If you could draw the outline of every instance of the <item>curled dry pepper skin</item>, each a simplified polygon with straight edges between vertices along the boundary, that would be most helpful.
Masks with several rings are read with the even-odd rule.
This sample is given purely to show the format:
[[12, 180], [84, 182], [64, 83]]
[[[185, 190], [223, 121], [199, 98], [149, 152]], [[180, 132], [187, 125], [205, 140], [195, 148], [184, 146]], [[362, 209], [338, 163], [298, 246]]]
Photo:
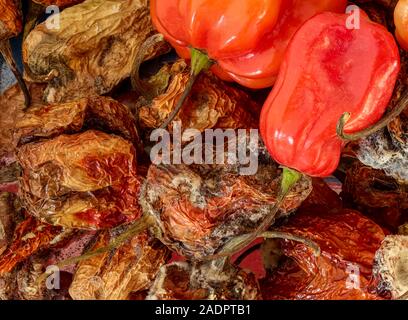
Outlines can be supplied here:
[[[23, 172], [20, 182], [20, 196], [23, 204], [29, 213], [52, 224], [78, 228], [93, 229], [112, 227], [138, 218], [141, 212], [138, 202], [140, 187], [140, 178], [137, 174], [135, 145], [139, 140], [133, 117], [127, 107], [109, 98], [99, 97], [89, 97], [75, 102], [35, 107], [29, 109], [25, 114], [18, 118], [14, 135], [17, 147], [16, 155]], [[111, 133], [107, 133], [97, 130], [86, 130], [91, 128], [97, 128]]]
[[20, 1], [12, 0], [0, 0], [0, 41], [6, 40], [16, 36], [22, 31], [22, 18], [20, 8], [19, 10]]
[[346, 172], [346, 178], [343, 185], [342, 197], [347, 204], [360, 210], [375, 221], [386, 228], [391, 231], [396, 231], [399, 226], [408, 220], [408, 194], [406, 189], [403, 184], [399, 184], [396, 180], [386, 175], [384, 171], [373, 169], [358, 162], [356, 162], [350, 166]]
[[[382, 26], [362, 17], [359, 29], [347, 28], [348, 14], [321, 13], [308, 20], [298, 31], [292, 39], [287, 51], [276, 83], [263, 108], [260, 121], [260, 130], [266, 146], [271, 155], [278, 163], [314, 177], [325, 177], [334, 172], [338, 166], [341, 152], [345, 143], [336, 133], [336, 126], [341, 116], [346, 112], [352, 113], [345, 126], [345, 133], [356, 133], [376, 123], [383, 115], [390, 100], [400, 68], [400, 60], [398, 48], [392, 35]], [[303, 58], [299, 60], [299, 54], [304, 54]]]
[[47, 28], [47, 21], [36, 26], [29, 34], [23, 44], [23, 59], [25, 66], [27, 80], [34, 82], [43, 82], [45, 78], [48, 85], [44, 95], [47, 103], [72, 101], [91, 95], [100, 95], [108, 93], [123, 80], [129, 77], [138, 48], [154, 31], [150, 20], [147, 0], [108, 1], [102, 0], [90, 0], [65, 9], [59, 15], [59, 28]]
[[408, 289], [408, 272], [407, 268], [408, 258], [408, 236], [400, 235], [390, 235], [385, 238], [375, 256], [374, 268], [373, 271], [376, 287], [379, 293], [386, 296], [391, 296], [392, 299], [398, 299], [405, 295], [405, 300]]
[[263, 88], [274, 85], [283, 54], [290, 39], [299, 27], [308, 19], [314, 15], [325, 11], [344, 12], [346, 1], [318, 1], [284, 0], [280, 1], [250, 0], [241, 1], [231, 0], [221, 2], [214, 0], [197, 0], [193, 1], [179, 0], [162, 1], [154, 0], [150, 2], [152, 19], [155, 26], [175, 48], [180, 56], [186, 59], [190, 58], [190, 47], [201, 50], [218, 63], [211, 70], [223, 80], [233, 80], [247, 87], [254, 88]]
[[23, 261], [41, 249], [48, 248], [55, 242], [56, 244], [60, 240], [63, 233], [62, 229], [60, 227], [56, 227], [45, 224], [30, 216], [18, 225], [14, 233], [13, 241], [10, 244], [0, 257], [0, 275], [3, 275], [12, 271], [17, 264]]
[[48, 6], [55, 5], [59, 7], [66, 7], [71, 6], [82, 2], [85, 0], [31, 0], [34, 2], [39, 4], [43, 6]]
[[242, 269], [229, 265], [225, 266], [223, 269], [219, 269], [210, 263], [196, 265], [185, 262], [175, 262], [161, 267], [155, 281], [149, 291], [146, 300], [247, 300], [261, 300], [261, 295], [259, 285], [254, 274]]
[[[218, 252], [227, 241], [237, 236], [253, 232], [268, 213], [277, 200], [280, 183], [280, 172], [274, 163], [270, 161], [261, 163], [256, 174], [252, 176], [240, 176], [236, 167], [227, 165], [164, 165], [156, 166], [151, 164], [141, 193], [140, 202], [144, 212], [154, 217], [157, 223], [156, 235], [169, 247], [184, 256], [200, 260]], [[311, 192], [311, 182], [309, 178], [303, 178], [288, 195], [275, 218], [285, 216], [296, 209]]]
[[[285, 240], [281, 240], [281, 251], [287, 257], [273, 273], [261, 283], [264, 299], [310, 299], [314, 300], [363, 299], [381, 299], [378, 295], [371, 292], [371, 277], [375, 253], [385, 236], [382, 228], [358, 212], [350, 209], [337, 209], [330, 211], [323, 207], [314, 207], [303, 211], [290, 218], [288, 224], [282, 226], [279, 230], [307, 238], [315, 242], [320, 246], [321, 252], [320, 256], [315, 256], [311, 250], [303, 244]], [[352, 270], [360, 275], [357, 281], [351, 276]]]
[[[72, 283], [69, 289], [70, 296], [75, 300], [126, 300], [132, 292], [138, 292], [149, 288], [159, 269], [166, 261], [169, 255], [168, 249], [156, 240], [150, 238], [146, 232], [134, 237], [113, 252], [107, 252], [79, 263]], [[107, 245], [111, 236], [108, 231], [101, 232], [91, 250], [97, 249]]]
[[131, 142], [137, 145], [139, 138], [133, 115], [127, 107], [111, 98], [98, 96], [91, 96], [91, 97], [80, 99], [72, 102], [32, 107], [23, 114], [19, 114], [16, 118], [14, 129], [14, 139], [17, 146], [30, 142], [46, 138], [52, 138], [64, 133], [70, 133], [79, 132], [86, 128], [95, 128], [118, 135]]
[[137, 199], [139, 195], [140, 185], [136, 170], [135, 149], [131, 143], [119, 137], [93, 130], [82, 133], [71, 135], [61, 135], [51, 140], [26, 144], [18, 149], [17, 157], [23, 171], [20, 183], [20, 197], [24, 206], [29, 213], [54, 225], [78, 228], [103, 228], [115, 226], [138, 218], [141, 213]]
[[13, 219], [15, 215], [13, 204], [13, 199], [14, 199], [12, 195], [8, 193], [0, 193], [0, 255], [6, 250], [8, 246], [12, 239], [14, 228], [15, 221]]
[[[218, 79], [209, 72], [204, 72], [197, 80], [188, 99], [184, 103], [185, 107], [179, 113], [173, 121], [181, 121], [182, 129], [193, 128], [201, 131], [212, 128], [226, 128], [230, 129], [249, 128], [257, 128], [258, 124], [253, 115], [247, 110], [253, 110], [255, 113], [261, 107], [248, 96], [248, 94], [239, 89], [228, 85]], [[166, 90], [155, 98], [147, 106], [142, 106], [139, 110], [139, 118], [141, 125], [150, 128], [155, 128], [159, 127], [174, 109], [187, 84], [189, 77], [189, 71], [187, 65], [182, 61], [178, 61], [171, 66], [165, 66], [162, 71], [166, 74], [170, 74], [170, 80]]]

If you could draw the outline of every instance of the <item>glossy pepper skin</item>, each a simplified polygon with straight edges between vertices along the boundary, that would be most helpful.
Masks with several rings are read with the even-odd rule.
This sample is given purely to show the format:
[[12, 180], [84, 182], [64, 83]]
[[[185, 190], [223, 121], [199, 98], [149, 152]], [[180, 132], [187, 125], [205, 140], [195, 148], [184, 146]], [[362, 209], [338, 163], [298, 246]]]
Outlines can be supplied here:
[[156, 27], [172, 45], [183, 58], [190, 59], [190, 47], [202, 50], [213, 60], [217, 62], [212, 68], [213, 72], [222, 79], [237, 82], [249, 88], [263, 88], [271, 86], [275, 81], [285, 50], [290, 39], [298, 28], [308, 19], [314, 15], [325, 11], [344, 12], [347, 1], [343, 0], [273, 0], [223, 0], [151, 0], [151, 14], [153, 22]]
[[394, 13], [394, 21], [396, 29], [395, 34], [398, 41], [401, 46], [406, 50], [408, 50], [408, 0], [399, 0], [395, 8]]
[[343, 129], [345, 133], [356, 133], [376, 123], [383, 115], [391, 97], [400, 67], [399, 51], [393, 37], [384, 27], [371, 21], [365, 17], [361, 19], [360, 29], [348, 28], [346, 22], [349, 16], [344, 14], [323, 13], [312, 18], [302, 26], [292, 39], [285, 56], [277, 81], [264, 106], [261, 114], [260, 125], [261, 134], [268, 150], [278, 163], [314, 177], [324, 177], [330, 175], [337, 168], [341, 152], [345, 142], [336, 135], [336, 125], [343, 113], [350, 112], [351, 116]]

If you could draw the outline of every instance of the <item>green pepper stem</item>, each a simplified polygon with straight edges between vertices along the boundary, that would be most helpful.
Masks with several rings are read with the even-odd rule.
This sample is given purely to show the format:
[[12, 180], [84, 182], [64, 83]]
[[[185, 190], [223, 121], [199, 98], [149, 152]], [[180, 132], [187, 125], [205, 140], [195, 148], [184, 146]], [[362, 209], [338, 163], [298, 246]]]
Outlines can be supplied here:
[[298, 242], [303, 244], [311, 248], [312, 249], [315, 256], [320, 256], [320, 252], [321, 252], [319, 245], [315, 242], [309, 239], [289, 233], [277, 231], [267, 231], [261, 234], [263, 238], [274, 239], [284, 239]]
[[[289, 233], [277, 231], [273, 230], [274, 231], [267, 231], [261, 234], [261, 237], [268, 239], [284, 239], [298, 242], [302, 243], [312, 249], [313, 253], [316, 257], [320, 256], [321, 251], [319, 245], [313, 241], [309, 239]], [[261, 249], [261, 245], [262, 244], [258, 243], [247, 250], [240, 255], [234, 262], [235, 265], [239, 266], [245, 259], [247, 257], [252, 253], [257, 250]]]
[[[154, 221], [151, 216], [142, 216], [139, 220], [133, 223], [121, 234], [113, 239], [107, 246], [99, 248], [95, 250], [87, 252], [79, 256], [66, 259], [56, 264], [56, 267], [60, 268], [80, 262], [102, 254], [116, 249], [125, 243], [132, 238], [146, 230], [153, 225]], [[38, 283], [42, 283], [49, 274], [45, 271], [38, 279]]]
[[28, 108], [31, 102], [31, 97], [29, 91], [23, 78], [19, 70], [18, 69], [12, 54], [12, 52], [9, 40], [5, 40], [0, 42], [0, 52], [9, 66], [11, 71], [12, 71], [19, 85], [19, 86], [23, 93], [25, 101], [24, 105], [26, 110], [27, 107]]
[[160, 127], [161, 129], [165, 129], [173, 120], [177, 115], [183, 106], [185, 101], [189, 95], [192, 89], [195, 82], [202, 71], [209, 69], [214, 62], [204, 53], [192, 47], [191, 52], [191, 64], [190, 77], [188, 81], [185, 89], [182, 95], [178, 101], [175, 108], [164, 122]]
[[297, 182], [301, 179], [303, 175], [295, 170], [284, 167], [283, 170], [280, 191], [275, 204], [271, 208], [268, 214], [255, 231], [251, 233], [236, 237], [227, 242], [223, 248], [216, 254], [205, 258], [208, 259], [216, 259], [225, 256], [230, 256], [241, 250], [247, 246], [257, 238], [262, 236], [262, 235], [271, 225], [278, 211], [282, 205], [286, 197], [292, 189]]
[[384, 128], [393, 120], [403, 112], [408, 105], [408, 90], [406, 90], [401, 97], [398, 102], [395, 108], [390, 111], [378, 122], [372, 126], [358, 132], [354, 133], [348, 134], [344, 132], [344, 128], [348, 121], [351, 116], [349, 112], [344, 113], [339, 120], [337, 124], [337, 135], [342, 139], [346, 141], [353, 141], [361, 139], [370, 135]]

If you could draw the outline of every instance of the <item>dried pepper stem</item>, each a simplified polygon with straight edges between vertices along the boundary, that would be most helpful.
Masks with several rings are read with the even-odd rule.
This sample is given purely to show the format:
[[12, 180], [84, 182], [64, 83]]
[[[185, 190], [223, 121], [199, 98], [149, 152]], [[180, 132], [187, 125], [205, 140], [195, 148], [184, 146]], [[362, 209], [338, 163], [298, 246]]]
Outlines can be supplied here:
[[177, 115], [183, 106], [183, 105], [190, 93], [195, 82], [202, 71], [209, 69], [214, 62], [204, 53], [194, 48], [191, 48], [191, 66], [190, 77], [188, 81], [185, 89], [182, 95], [178, 101], [175, 108], [164, 122], [160, 127], [161, 129], [165, 129], [173, 120]]
[[[107, 246], [99, 248], [93, 251], [87, 252], [81, 256], [69, 258], [62, 261], [55, 265], [60, 268], [77, 263], [116, 249], [125, 243], [130, 239], [146, 230], [154, 223], [152, 217], [144, 215], [139, 220], [134, 223], [130, 225], [130, 227], [121, 234], [113, 239]], [[45, 272], [39, 277], [38, 282], [40, 283], [45, 280], [49, 273]]]
[[397, 106], [389, 112], [378, 122], [372, 126], [365, 129], [356, 133], [348, 134], [344, 132], [344, 128], [351, 115], [349, 112], [344, 113], [339, 120], [337, 126], [337, 135], [342, 139], [348, 141], [352, 141], [364, 138], [384, 128], [393, 120], [403, 112], [408, 105], [408, 90], [406, 90], [401, 97], [398, 102]]
[[[262, 233], [261, 237], [268, 239], [284, 239], [299, 242], [304, 244], [312, 249], [315, 256], [320, 256], [321, 251], [319, 245], [313, 241], [309, 239], [289, 233], [277, 231], [267, 231]], [[243, 262], [244, 259], [252, 253], [261, 248], [261, 244], [260, 243], [253, 246], [246, 251], [242, 254], [235, 260], [234, 264], [239, 265]]]
[[267, 231], [262, 234], [262, 237], [270, 239], [284, 239], [294, 241], [301, 243], [302, 243], [312, 249], [315, 256], [320, 256], [321, 250], [320, 251], [320, 246], [315, 242], [309, 239], [289, 233], [276, 231]]
[[[140, 47], [138, 51], [134, 62], [130, 79], [131, 79], [132, 88], [139, 93], [146, 99], [150, 101], [159, 95], [160, 88], [155, 85], [141, 79], [139, 75], [140, 67], [147, 57], [151, 57], [152, 55], [159, 56], [169, 52], [171, 48], [164, 38], [162, 34], [155, 34], [147, 39]], [[165, 79], [163, 82], [167, 83], [169, 79]], [[169, 73], [166, 77], [170, 77]]]
[[30, 104], [31, 100], [30, 94], [25, 82], [19, 70], [18, 69], [12, 54], [12, 52], [9, 40], [5, 40], [0, 42], [0, 52], [9, 66], [15, 77], [24, 95], [25, 103], [25, 108], [28, 108]]
[[[244, 248], [252, 242], [257, 238], [262, 236], [262, 235], [271, 225], [276, 214], [280, 208], [285, 198], [293, 187], [301, 178], [302, 174], [292, 169], [284, 167], [282, 177], [280, 192], [276, 202], [272, 208], [267, 216], [253, 233], [247, 234], [231, 239], [217, 254], [207, 257], [207, 259], [216, 259], [225, 256], [230, 256]], [[292, 236], [294, 240], [295, 236]]]

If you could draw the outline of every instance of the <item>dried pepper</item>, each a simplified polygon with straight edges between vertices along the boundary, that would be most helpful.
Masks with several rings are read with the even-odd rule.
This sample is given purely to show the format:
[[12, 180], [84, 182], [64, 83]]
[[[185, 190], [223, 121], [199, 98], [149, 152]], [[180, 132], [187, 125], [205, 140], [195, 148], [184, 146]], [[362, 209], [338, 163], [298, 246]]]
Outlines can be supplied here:
[[[154, 217], [158, 228], [157, 235], [166, 245], [185, 256], [197, 259], [203, 259], [218, 252], [227, 242], [235, 237], [248, 233], [254, 232], [262, 221], [268, 217], [278, 200], [281, 181], [281, 172], [273, 162], [266, 157], [265, 162], [261, 163], [256, 174], [252, 176], [240, 175], [236, 166], [222, 165], [172, 165], [150, 166], [146, 180], [143, 186], [140, 200], [144, 213]], [[274, 212], [270, 225], [276, 218], [285, 216], [296, 209], [311, 192], [311, 180], [303, 177], [295, 186], [282, 203], [278, 212]]]
[[287, 257], [273, 273], [261, 283], [264, 299], [321, 299], [325, 300], [348, 299], [380, 299], [380, 297], [371, 291], [371, 278], [375, 252], [380, 246], [385, 235], [382, 229], [372, 221], [356, 211], [347, 209], [336, 209], [329, 211], [324, 207], [316, 207], [298, 213], [285, 225], [279, 228], [279, 230], [302, 236], [314, 240], [320, 247], [322, 253], [318, 256], [314, 255], [311, 250], [302, 243], [285, 240], [281, 240], [281, 248], [283, 255]]
[[[107, 252], [84, 261], [80, 262], [75, 273], [75, 276], [69, 290], [71, 297], [76, 300], [92, 300], [96, 299], [107, 300], [122, 300], [127, 299], [132, 292], [142, 291], [150, 287], [151, 282], [155, 277], [160, 267], [165, 264], [169, 252], [166, 247], [161, 244], [156, 240], [149, 238], [146, 232], [134, 237], [124, 244], [112, 252]], [[106, 246], [109, 242], [110, 237], [109, 232], [104, 231], [98, 237], [91, 249], [92, 250]]]
[[98, 131], [89, 130], [83, 133], [71, 135], [61, 135], [51, 140], [30, 143], [22, 146], [18, 150], [17, 156], [23, 172], [20, 184], [20, 197], [24, 207], [34, 216], [54, 225], [79, 228], [102, 228], [111, 227], [140, 218], [141, 212], [138, 202], [140, 181], [137, 175], [135, 156], [135, 149], [131, 143], [121, 138]]
[[376, 170], [366, 166], [358, 162], [353, 163], [346, 171], [346, 178], [343, 185], [342, 197], [348, 205], [359, 209], [378, 223], [391, 231], [396, 231], [399, 226], [408, 220], [408, 194], [405, 188], [394, 179], [388, 176], [381, 170]]
[[[173, 119], [181, 122], [182, 129], [191, 128], [197, 129], [201, 131], [212, 128], [226, 128], [230, 129], [249, 128], [256, 128], [258, 124], [250, 110], [255, 113], [260, 110], [260, 106], [249, 97], [248, 94], [239, 89], [230, 86], [221, 81], [209, 72], [204, 72], [197, 81], [188, 98], [185, 102], [186, 107]], [[185, 89], [189, 78], [189, 70], [186, 64], [182, 61], [177, 61], [173, 65], [164, 67], [155, 77], [165, 75], [169, 77], [167, 88], [159, 95], [155, 97], [151, 102], [141, 106], [138, 114], [141, 125], [148, 128], [158, 128], [168, 117], [171, 112], [175, 109], [177, 102]]]
[[184, 262], [176, 262], [161, 267], [160, 271], [154, 283], [150, 289], [147, 300], [203, 300], [207, 299], [212, 300], [256, 300], [261, 299], [261, 295], [258, 282], [253, 274], [247, 271], [240, 269], [228, 264], [221, 269], [215, 263], [191, 264]]
[[62, 240], [70, 233], [68, 232], [64, 232], [61, 228], [48, 225], [41, 222], [32, 217], [29, 217], [19, 224], [14, 232], [13, 240], [0, 257], [0, 275], [11, 272], [17, 264], [25, 260], [40, 249], [48, 248]]
[[15, 216], [15, 212], [13, 204], [13, 196], [8, 193], [0, 193], [0, 256], [6, 250], [12, 239], [14, 230], [15, 221], [14, 216]]
[[[15, 136], [17, 147], [17, 157], [23, 173], [20, 182], [20, 195], [22, 203], [29, 213], [52, 224], [80, 228], [101, 228], [112, 227], [138, 218], [142, 214], [138, 202], [140, 182], [136, 166], [136, 150], [134, 144], [138, 144], [139, 140], [133, 117], [127, 107], [109, 98], [92, 97], [70, 103], [50, 105], [32, 108], [19, 118], [16, 124]], [[92, 128], [109, 131], [110, 134]]]
[[153, 28], [151, 24], [146, 0], [111, 1], [95, 0], [89, 0], [82, 3], [66, 9], [59, 14], [59, 28], [47, 28], [47, 21], [38, 25], [25, 39], [23, 47], [23, 57], [26, 67], [27, 79], [34, 82], [47, 82], [48, 86], [45, 92], [45, 99], [49, 102], [67, 102], [92, 95], [108, 93], [121, 81], [130, 75], [137, 50], [147, 37], [153, 34]]
[[408, 272], [407, 268], [408, 260], [408, 236], [398, 235], [390, 235], [385, 238], [375, 256], [374, 268], [373, 272], [377, 290], [382, 295], [396, 299], [408, 299]]
[[30, 95], [26, 85], [18, 68], [14, 60], [10, 44], [9, 39], [17, 36], [22, 30], [22, 23], [21, 2], [18, 0], [0, 0], [0, 54], [2, 54], [16, 78], [21, 89], [24, 95], [25, 102], [24, 103], [26, 109], [30, 104]]

